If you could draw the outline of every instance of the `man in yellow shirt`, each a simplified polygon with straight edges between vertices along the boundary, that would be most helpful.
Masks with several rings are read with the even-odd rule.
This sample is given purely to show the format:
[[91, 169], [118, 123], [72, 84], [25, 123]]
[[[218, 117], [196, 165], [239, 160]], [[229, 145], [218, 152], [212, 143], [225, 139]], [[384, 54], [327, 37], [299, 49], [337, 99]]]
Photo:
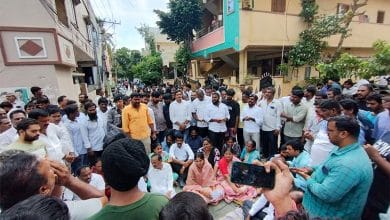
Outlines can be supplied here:
[[154, 139], [156, 138], [156, 133], [154, 127], [153, 121], [149, 113], [148, 108], [144, 103], [140, 103], [141, 99], [141, 95], [137, 93], [132, 93], [130, 97], [131, 99], [131, 104], [127, 106], [123, 109], [122, 116], [122, 128], [124, 133], [128, 135], [131, 139], [140, 140], [144, 144], [146, 152], [149, 154], [151, 152], [150, 147], [151, 141], [150, 136]]

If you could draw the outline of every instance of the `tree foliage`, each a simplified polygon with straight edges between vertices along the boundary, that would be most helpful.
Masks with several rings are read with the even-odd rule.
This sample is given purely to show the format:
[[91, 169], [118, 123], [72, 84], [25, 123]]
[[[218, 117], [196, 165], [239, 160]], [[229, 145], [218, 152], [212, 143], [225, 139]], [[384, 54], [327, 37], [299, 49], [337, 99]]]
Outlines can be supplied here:
[[325, 39], [335, 35], [341, 35], [335, 51], [330, 57], [328, 62], [336, 60], [340, 57], [342, 46], [345, 39], [350, 36], [350, 31], [349, 27], [352, 20], [355, 16], [364, 14], [364, 12], [359, 12], [358, 9], [366, 5], [367, 0], [352, 0], [349, 11], [345, 12], [344, 14], [326, 15], [316, 16], [318, 8], [314, 0], [301, 0], [302, 10], [300, 14], [304, 21], [309, 23], [309, 27], [300, 34], [299, 42], [289, 51], [289, 59], [292, 66], [297, 67], [305, 65], [314, 65], [328, 58], [326, 57], [322, 57], [322, 53], [327, 46]]
[[301, 3], [302, 9], [299, 15], [304, 19], [304, 21], [310, 24], [314, 21], [315, 17], [316, 16], [318, 12], [318, 8], [319, 8], [315, 1], [316, 0], [301, 0]]
[[202, 8], [201, 4], [199, 0], [169, 0], [168, 7], [169, 11], [165, 12], [158, 10], [153, 10], [158, 16], [160, 20], [156, 23], [162, 31], [163, 34], [167, 34], [169, 39], [177, 43], [184, 42], [188, 46], [194, 37], [193, 30], [197, 30], [201, 28], [202, 20], [201, 22]]
[[333, 77], [349, 78], [353, 76], [363, 78], [369, 79], [373, 76], [377, 76], [386, 75], [390, 74], [390, 43], [386, 43], [385, 41], [376, 41], [373, 46], [375, 52], [372, 58], [368, 59], [359, 58], [350, 54], [346, 53], [341, 54], [338, 59], [328, 63], [322, 62], [317, 65], [317, 68], [323, 78], [335, 78]]
[[155, 41], [154, 37], [149, 26], [145, 24], [141, 24], [141, 26], [135, 29], [137, 29], [137, 30], [141, 35], [144, 39], [146, 43], [149, 48], [151, 54], [155, 54], [157, 53]]
[[190, 48], [185, 46], [184, 44], [181, 44], [178, 50], [176, 51], [175, 56], [176, 65], [178, 72], [182, 73], [186, 73], [185, 72], [188, 66], [188, 64], [191, 60], [192, 53], [191, 52]]
[[119, 77], [128, 78], [133, 78], [134, 74], [133, 70], [132, 72], [132, 67], [141, 61], [141, 53], [137, 50], [131, 50], [125, 47], [122, 47], [114, 52], [114, 56], [113, 71], [115, 71]]
[[140, 62], [132, 67], [132, 71], [135, 73], [135, 77], [140, 79], [141, 81], [147, 85], [150, 85], [159, 83], [162, 79], [162, 66], [163, 64], [162, 59], [160, 54], [156, 53], [157, 54], [151, 54], [144, 57], [142, 59]]

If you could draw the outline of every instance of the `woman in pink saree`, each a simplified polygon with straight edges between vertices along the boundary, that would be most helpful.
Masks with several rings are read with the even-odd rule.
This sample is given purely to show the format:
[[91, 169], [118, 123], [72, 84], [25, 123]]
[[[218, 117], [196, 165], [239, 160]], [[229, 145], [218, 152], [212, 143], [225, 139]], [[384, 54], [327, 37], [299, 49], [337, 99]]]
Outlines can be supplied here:
[[244, 200], [249, 200], [257, 196], [256, 188], [249, 186], [245, 186], [236, 184], [231, 182], [230, 179], [231, 170], [233, 162], [240, 161], [235, 155], [234, 149], [228, 146], [225, 150], [224, 155], [220, 161], [216, 164], [215, 168], [217, 180], [224, 190], [225, 194], [224, 200], [228, 203], [235, 201], [241, 204]]
[[218, 182], [216, 181], [214, 171], [211, 165], [205, 158], [203, 152], [196, 152], [194, 163], [190, 166], [185, 187], [184, 186], [183, 191], [188, 191], [193, 192], [201, 196], [206, 202], [206, 203], [215, 205], [223, 199], [224, 195], [222, 187], [218, 185]]

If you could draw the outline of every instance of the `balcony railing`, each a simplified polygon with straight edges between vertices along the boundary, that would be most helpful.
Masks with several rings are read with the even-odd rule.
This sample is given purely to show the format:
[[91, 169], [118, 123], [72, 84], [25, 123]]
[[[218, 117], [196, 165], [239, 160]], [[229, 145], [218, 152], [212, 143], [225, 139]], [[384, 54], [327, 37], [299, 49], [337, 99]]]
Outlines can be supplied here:
[[197, 32], [196, 37], [198, 39], [208, 34], [209, 33], [214, 31], [219, 28], [223, 26], [223, 21], [219, 21], [219, 20], [215, 22], [214, 22], [209, 26], [205, 28], [204, 28]]

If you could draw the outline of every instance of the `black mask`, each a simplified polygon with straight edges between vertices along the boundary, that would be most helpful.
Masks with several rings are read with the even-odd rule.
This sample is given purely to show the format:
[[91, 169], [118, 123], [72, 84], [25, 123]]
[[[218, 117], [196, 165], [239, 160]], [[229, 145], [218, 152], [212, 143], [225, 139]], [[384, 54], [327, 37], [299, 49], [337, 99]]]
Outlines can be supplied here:
[[91, 121], [97, 121], [97, 117], [98, 119], [97, 114], [96, 112], [94, 113], [88, 113], [88, 116]]

